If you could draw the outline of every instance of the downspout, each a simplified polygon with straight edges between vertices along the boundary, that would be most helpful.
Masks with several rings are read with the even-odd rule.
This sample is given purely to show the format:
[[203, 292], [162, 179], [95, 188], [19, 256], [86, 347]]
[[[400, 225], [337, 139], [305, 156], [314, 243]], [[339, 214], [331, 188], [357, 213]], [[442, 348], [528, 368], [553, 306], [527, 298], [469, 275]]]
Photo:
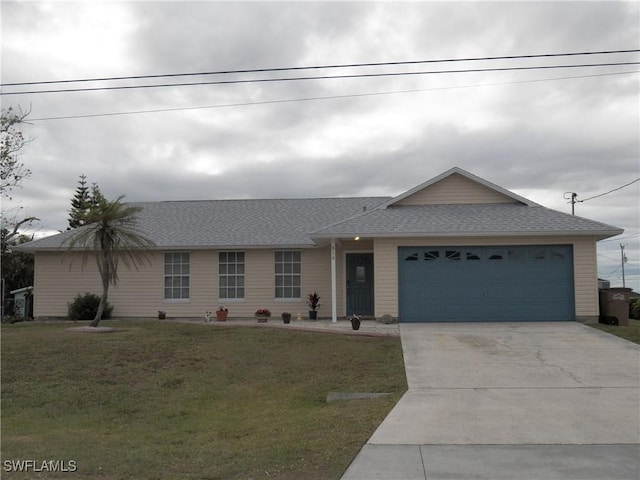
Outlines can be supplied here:
[[333, 237], [331, 240], [331, 296], [332, 310], [331, 314], [333, 323], [337, 323], [337, 291], [336, 268], [336, 249], [335, 240]]

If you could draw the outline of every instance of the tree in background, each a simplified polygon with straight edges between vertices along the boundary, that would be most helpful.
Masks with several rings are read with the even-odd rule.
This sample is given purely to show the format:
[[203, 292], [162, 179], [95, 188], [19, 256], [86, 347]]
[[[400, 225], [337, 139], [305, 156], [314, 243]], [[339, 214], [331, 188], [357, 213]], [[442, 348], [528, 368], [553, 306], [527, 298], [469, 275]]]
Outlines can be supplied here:
[[[1, 223], [0, 230], [0, 256], [3, 312], [5, 307], [8, 303], [7, 295], [11, 290], [33, 285], [33, 256], [28, 254], [15, 252], [12, 247], [30, 240], [34, 237], [21, 234], [20, 229], [31, 224], [39, 219], [33, 217], [29, 217], [18, 220], [17, 210], [11, 213], [3, 208], [0, 214]], [[11, 108], [2, 109], [0, 115], [0, 197], [11, 199], [10, 193], [13, 188], [21, 186], [22, 181], [31, 175], [31, 171], [25, 167], [23, 163], [19, 161], [19, 152], [28, 143], [19, 128], [30, 112], [23, 112], [19, 107], [17, 111]]]
[[33, 256], [27, 253], [17, 252], [13, 251], [13, 247], [33, 240], [33, 236], [20, 234], [12, 235], [14, 232], [4, 228], [0, 230], [2, 238], [2, 254], [0, 257], [0, 268], [2, 271], [2, 285], [4, 289], [4, 302], [2, 310], [3, 315], [13, 315], [13, 310], [12, 305], [13, 299], [8, 298], [8, 294], [13, 290], [33, 285]]
[[18, 126], [23, 123], [30, 112], [23, 112], [20, 108], [16, 111], [11, 107], [6, 109], [2, 109], [0, 117], [0, 192], [2, 196], [10, 198], [10, 191], [14, 188], [19, 186], [23, 180], [31, 175], [31, 171], [25, 167], [23, 163], [19, 161], [19, 152], [28, 141], [24, 137]]
[[74, 196], [71, 200], [71, 207], [68, 220], [69, 226], [66, 230], [69, 230], [83, 226], [87, 224], [87, 216], [89, 211], [93, 208], [97, 206], [104, 197], [101, 192], [99, 186], [95, 183], [92, 184], [90, 189], [87, 185], [86, 176], [83, 174], [79, 176], [78, 185]]
[[91, 205], [91, 199], [86, 180], [86, 175], [83, 174], [79, 176], [78, 186], [73, 198], [71, 200], [71, 208], [68, 221], [69, 225], [68, 230], [82, 226], [86, 224], [86, 215]]
[[121, 203], [122, 196], [112, 201], [106, 199], [95, 184], [92, 192], [93, 204], [88, 211], [85, 218], [86, 223], [85, 228], [79, 229], [65, 241], [69, 254], [78, 248], [82, 257], [83, 265], [85, 265], [89, 255], [94, 254], [101, 279], [103, 291], [96, 315], [90, 326], [97, 327], [102, 317], [108, 298], [108, 292], [111, 285], [116, 286], [118, 282], [118, 268], [120, 260], [129, 268], [133, 267], [138, 268], [149, 263], [149, 251], [155, 244], [147, 238], [136, 228], [138, 222], [137, 217], [142, 208]]

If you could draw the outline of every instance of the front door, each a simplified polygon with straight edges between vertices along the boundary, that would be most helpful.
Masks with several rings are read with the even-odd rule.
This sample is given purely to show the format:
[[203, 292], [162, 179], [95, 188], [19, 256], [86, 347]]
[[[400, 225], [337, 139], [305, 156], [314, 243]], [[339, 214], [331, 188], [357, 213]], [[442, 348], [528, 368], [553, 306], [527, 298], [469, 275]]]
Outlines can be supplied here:
[[346, 312], [347, 316], [354, 314], [370, 316], [374, 314], [373, 277], [373, 253], [346, 253]]

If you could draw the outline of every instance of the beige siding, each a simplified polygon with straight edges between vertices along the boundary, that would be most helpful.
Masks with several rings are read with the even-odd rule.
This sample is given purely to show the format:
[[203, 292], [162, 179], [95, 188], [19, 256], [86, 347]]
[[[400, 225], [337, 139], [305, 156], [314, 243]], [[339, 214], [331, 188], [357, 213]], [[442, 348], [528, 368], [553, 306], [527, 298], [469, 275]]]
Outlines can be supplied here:
[[[170, 317], [202, 317], [207, 310], [213, 311], [222, 305], [229, 309], [231, 317], [251, 317], [257, 308], [270, 308], [275, 318], [284, 311], [307, 316], [306, 294], [316, 290], [321, 297], [320, 317], [331, 317], [331, 276], [330, 247], [302, 250], [302, 298], [298, 300], [275, 300], [274, 295], [274, 250], [245, 250], [245, 268], [246, 298], [242, 300], [219, 300], [218, 295], [218, 251], [202, 250], [191, 251], [190, 299], [183, 301], [168, 301], [163, 298], [164, 271], [163, 252], [155, 253], [151, 266], [131, 271], [122, 266], [119, 273], [120, 281], [118, 287], [111, 288], [109, 300], [114, 307], [114, 317], [155, 317], [158, 310], [165, 310]], [[399, 246], [452, 245], [507, 245], [572, 244], [574, 251], [575, 314], [578, 318], [598, 316], [596, 247], [593, 238], [558, 237], [553, 239], [546, 237], [463, 238], [442, 237], [432, 238], [378, 239], [373, 242], [341, 241], [336, 249], [337, 311], [339, 316], [345, 315], [345, 253], [374, 251], [374, 279], [375, 315], [379, 317], [384, 314], [398, 315], [398, 269], [397, 250]], [[76, 294], [87, 292], [100, 293], [101, 287], [95, 263], [90, 259], [83, 271], [79, 257], [66, 257], [61, 253], [36, 253], [35, 272], [35, 317], [66, 317], [68, 303]]]
[[396, 203], [396, 205], [419, 205], [442, 204], [465, 204], [488, 203], [517, 203], [515, 200], [509, 197], [456, 173], [422, 189]]
[[596, 242], [592, 239], [579, 239], [574, 242], [574, 272], [576, 311], [576, 317], [581, 318], [595, 317], [599, 314], [597, 273], [597, 255]]
[[[269, 308], [275, 317], [286, 311], [307, 316], [306, 296], [308, 292], [317, 291], [321, 298], [320, 317], [329, 317], [331, 313], [331, 271], [329, 247], [315, 249], [302, 250], [302, 298], [298, 300], [275, 299], [274, 260], [274, 250], [245, 250], [245, 300], [218, 299], [218, 252], [213, 250], [196, 250], [190, 252], [190, 298], [186, 300], [164, 300], [164, 255], [161, 251], [153, 255], [152, 265], [136, 271], [130, 271], [122, 265], [119, 271], [120, 283], [110, 289], [109, 301], [114, 307], [114, 317], [155, 317], [160, 309], [167, 312], [169, 317], [203, 317], [206, 311], [214, 311], [220, 306], [228, 307], [231, 317], [251, 317], [257, 308]], [[63, 253], [39, 252], [35, 258], [35, 317], [66, 317], [68, 303], [79, 293], [89, 292], [101, 294], [101, 284], [95, 263], [91, 257], [84, 268], [79, 257], [65, 257]], [[338, 298], [338, 305], [343, 305], [343, 251], [340, 247], [337, 252]]]
[[464, 246], [516, 245], [566, 244], [573, 245], [574, 259], [574, 282], [576, 318], [583, 318], [598, 316], [597, 279], [597, 272], [595, 240], [591, 238], [559, 237], [550, 238], [546, 237], [515, 237], [489, 238], [477, 237], [462, 238], [440, 237], [434, 238], [378, 239], [374, 243], [376, 280], [375, 297], [375, 315], [378, 317], [384, 314], [398, 316], [398, 265], [397, 250], [399, 246], [443, 246], [447, 245]]
[[[87, 292], [101, 294], [102, 288], [98, 272], [93, 258], [89, 258], [84, 267], [80, 256], [66, 256], [62, 253], [40, 252], [35, 255], [34, 296], [34, 313], [36, 317], [56, 317], [67, 316], [67, 304], [78, 294]], [[152, 267], [144, 267], [139, 272], [127, 270], [123, 265], [119, 270], [120, 284], [110, 289], [109, 302], [120, 310], [119, 306], [130, 303], [139, 305], [139, 309], [150, 303], [154, 304], [149, 294], [154, 293], [160, 298], [162, 285], [162, 277], [155, 278], [154, 271], [156, 271], [158, 262], [154, 261]], [[128, 311], [128, 307], [121, 310], [123, 315]], [[152, 311], [146, 315], [154, 315]], [[121, 313], [114, 311], [114, 315]]]

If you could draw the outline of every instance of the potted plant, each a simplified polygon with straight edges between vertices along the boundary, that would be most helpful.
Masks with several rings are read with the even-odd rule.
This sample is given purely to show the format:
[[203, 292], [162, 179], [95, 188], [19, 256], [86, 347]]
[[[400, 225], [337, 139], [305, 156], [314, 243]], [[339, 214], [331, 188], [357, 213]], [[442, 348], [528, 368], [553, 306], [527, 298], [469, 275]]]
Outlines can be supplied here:
[[307, 302], [306, 302], [310, 309], [309, 314], [309, 320], [317, 320], [317, 310], [320, 306], [319, 302], [320, 296], [316, 293], [318, 292], [314, 292], [307, 295]]
[[271, 312], [267, 309], [261, 309], [263, 308], [259, 309], [255, 312], [255, 318], [256, 316], [258, 322], [261, 323], [266, 323], [271, 315]]
[[226, 321], [228, 316], [228, 309], [221, 306], [216, 312], [216, 316], [218, 321]]
[[164, 311], [158, 311], [158, 319], [166, 319], [166, 312]]
[[361, 324], [361, 320], [359, 315], [354, 314], [349, 317], [349, 318], [351, 322], [353, 331], [354, 330], [359, 330]]
[[282, 315], [283, 322], [286, 324], [289, 324], [291, 320], [291, 313], [287, 312], [284, 312], [280, 315]]

